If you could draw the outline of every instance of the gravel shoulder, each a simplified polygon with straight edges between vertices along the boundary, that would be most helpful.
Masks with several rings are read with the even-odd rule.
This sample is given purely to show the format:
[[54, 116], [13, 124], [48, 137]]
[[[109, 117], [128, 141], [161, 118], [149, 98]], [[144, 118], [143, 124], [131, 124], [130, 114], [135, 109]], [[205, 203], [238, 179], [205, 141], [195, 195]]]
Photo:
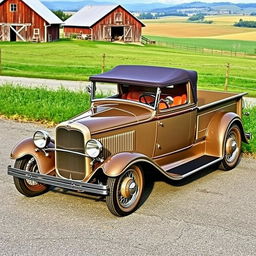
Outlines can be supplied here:
[[[36, 129], [45, 129], [45, 127], [33, 124], [26, 124], [0, 119], [0, 164], [1, 168], [0, 177], [0, 250], [3, 255], [123, 255], [247, 255], [256, 255], [256, 220], [255, 216], [256, 208], [255, 200], [256, 188], [256, 161], [251, 159], [242, 159], [240, 164], [235, 170], [228, 172], [212, 169], [207, 169], [182, 183], [171, 183], [160, 177], [155, 177], [153, 182], [149, 182], [144, 193], [147, 199], [135, 213], [125, 218], [118, 218], [111, 215], [108, 211], [104, 201], [100, 198], [56, 189], [38, 197], [32, 198], [24, 198], [15, 188], [11, 177], [6, 175], [6, 167], [14, 162], [8, 158], [12, 147], [20, 140], [33, 134]], [[50, 134], [54, 134], [54, 129], [48, 129]]]

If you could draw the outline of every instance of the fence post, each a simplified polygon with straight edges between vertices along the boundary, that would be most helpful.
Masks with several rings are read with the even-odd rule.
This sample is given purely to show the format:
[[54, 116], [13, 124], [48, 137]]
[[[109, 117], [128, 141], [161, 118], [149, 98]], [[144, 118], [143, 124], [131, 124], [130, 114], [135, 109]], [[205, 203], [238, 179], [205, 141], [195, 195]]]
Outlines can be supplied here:
[[226, 70], [226, 74], [225, 83], [224, 90], [227, 91], [228, 91], [229, 78], [230, 74], [230, 63], [227, 63]]
[[105, 71], [105, 65], [106, 55], [105, 52], [102, 56], [102, 73], [106, 72]]

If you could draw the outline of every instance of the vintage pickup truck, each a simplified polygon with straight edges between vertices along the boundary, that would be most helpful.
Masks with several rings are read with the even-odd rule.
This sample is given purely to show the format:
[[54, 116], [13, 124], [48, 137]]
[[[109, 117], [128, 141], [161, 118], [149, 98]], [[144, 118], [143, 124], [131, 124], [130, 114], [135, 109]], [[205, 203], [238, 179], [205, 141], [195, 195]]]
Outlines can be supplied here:
[[[137, 209], [143, 192], [145, 177], [153, 171], [159, 172], [172, 180], [181, 180], [201, 170], [214, 164], [218, 164], [224, 170], [230, 170], [238, 164], [241, 154], [241, 142], [249, 143], [250, 134], [245, 132], [241, 121], [242, 111], [242, 98], [246, 93], [236, 94], [232, 93], [197, 90], [197, 73], [193, 71], [173, 68], [145, 66], [121, 65], [108, 72], [90, 77], [91, 84], [88, 89], [91, 94], [91, 109], [57, 126], [55, 140], [46, 132], [41, 130], [35, 132], [34, 137], [25, 139], [15, 146], [11, 154], [11, 158], [16, 160], [14, 167], [8, 166], [8, 174], [14, 176], [14, 182], [18, 191], [28, 197], [39, 195], [47, 191], [52, 186], [104, 196], [109, 209], [114, 215], [123, 216], [130, 214]], [[101, 89], [101, 83], [108, 84], [115, 84], [117, 89], [113, 95], [100, 98], [97, 89]]]

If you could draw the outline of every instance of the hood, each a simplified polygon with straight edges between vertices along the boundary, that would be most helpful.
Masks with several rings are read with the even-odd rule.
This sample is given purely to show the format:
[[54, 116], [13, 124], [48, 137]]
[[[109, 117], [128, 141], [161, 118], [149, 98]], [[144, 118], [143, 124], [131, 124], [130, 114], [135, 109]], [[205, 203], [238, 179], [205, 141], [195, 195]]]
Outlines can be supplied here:
[[151, 119], [152, 115], [152, 110], [139, 106], [134, 106], [120, 103], [118, 104], [105, 104], [92, 107], [92, 109], [72, 119], [69, 123], [75, 123], [73, 122], [79, 123], [85, 126], [90, 130], [91, 134], [102, 132], [113, 129], [133, 124]]

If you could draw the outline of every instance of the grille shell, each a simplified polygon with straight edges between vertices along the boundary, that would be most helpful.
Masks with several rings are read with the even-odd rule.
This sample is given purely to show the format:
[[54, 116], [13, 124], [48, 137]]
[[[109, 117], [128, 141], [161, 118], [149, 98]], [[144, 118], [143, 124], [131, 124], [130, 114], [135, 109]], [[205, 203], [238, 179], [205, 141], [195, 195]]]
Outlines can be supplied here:
[[[74, 129], [67, 129], [64, 127], [58, 127], [56, 130], [56, 149], [57, 147], [56, 156], [56, 168], [60, 176], [70, 179], [79, 180], [83, 180], [86, 175], [86, 158], [83, 156], [75, 154], [76, 152], [84, 154], [85, 150], [84, 148], [85, 142], [84, 136], [82, 132], [78, 130]], [[58, 149], [67, 150], [73, 152], [66, 152], [58, 151]]]

